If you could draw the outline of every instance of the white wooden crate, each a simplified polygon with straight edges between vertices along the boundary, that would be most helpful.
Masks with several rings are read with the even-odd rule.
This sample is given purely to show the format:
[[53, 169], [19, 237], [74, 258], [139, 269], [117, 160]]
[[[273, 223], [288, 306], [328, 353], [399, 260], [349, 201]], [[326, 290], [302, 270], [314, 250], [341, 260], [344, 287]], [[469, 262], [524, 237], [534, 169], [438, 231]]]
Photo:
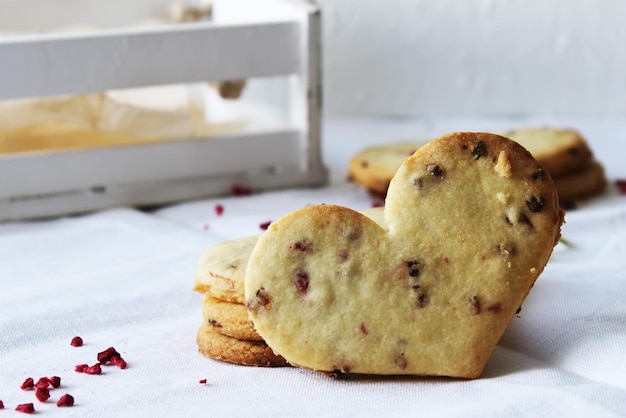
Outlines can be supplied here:
[[[0, 155], [0, 221], [53, 216], [121, 205], [146, 206], [228, 193], [235, 184], [255, 190], [325, 184], [327, 177], [320, 150], [321, 82], [321, 14], [316, 6], [298, 0], [214, 0], [214, 20], [176, 25], [130, 28], [123, 25], [166, 10], [170, 2], [162, 0], [109, 0], [0, 0], [0, 30], [28, 31], [32, 28], [25, 23], [35, 18], [34, 27], [44, 30], [80, 22], [96, 22], [106, 28], [95, 32], [29, 34], [0, 39], [0, 100], [74, 94], [135, 87], [229, 79], [280, 76], [286, 81], [287, 117], [283, 122], [256, 123], [238, 132], [201, 138], [114, 147], [61, 151], [47, 151]], [[41, 16], [60, 16], [53, 23]], [[264, 110], [259, 107], [258, 118], [264, 118]]]

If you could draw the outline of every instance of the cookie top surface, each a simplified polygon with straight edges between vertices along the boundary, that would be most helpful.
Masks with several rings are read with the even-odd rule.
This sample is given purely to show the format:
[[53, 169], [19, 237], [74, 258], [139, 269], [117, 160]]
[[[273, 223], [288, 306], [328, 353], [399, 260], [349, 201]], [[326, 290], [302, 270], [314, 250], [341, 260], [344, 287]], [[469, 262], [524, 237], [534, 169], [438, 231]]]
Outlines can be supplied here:
[[246, 276], [246, 305], [256, 329], [269, 345], [293, 364], [316, 370], [374, 374], [404, 374], [478, 377], [497, 342], [544, 267], [559, 236], [563, 217], [552, 178], [527, 151], [512, 141], [493, 134], [459, 133], [441, 137], [423, 147], [403, 164], [391, 182], [384, 212], [387, 230], [355, 211], [332, 205], [312, 206], [290, 213], [272, 224], [259, 240], [250, 259]]

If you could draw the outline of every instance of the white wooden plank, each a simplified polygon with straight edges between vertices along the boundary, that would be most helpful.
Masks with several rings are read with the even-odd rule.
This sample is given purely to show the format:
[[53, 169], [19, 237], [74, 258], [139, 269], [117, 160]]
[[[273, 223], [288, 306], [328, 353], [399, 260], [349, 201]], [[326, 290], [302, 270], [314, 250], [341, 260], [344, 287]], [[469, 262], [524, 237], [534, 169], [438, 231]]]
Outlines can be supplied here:
[[298, 71], [301, 67], [300, 32], [298, 22], [281, 22], [277, 23], [220, 26], [210, 23], [196, 23], [147, 29], [139, 31], [112, 31], [74, 35], [60, 35], [41, 37], [23, 37], [0, 40], [0, 100], [25, 97], [39, 97], [53, 95], [83, 93], [110, 89], [176, 83], [290, 74]]
[[297, 163], [302, 152], [302, 132], [289, 130], [245, 135], [109, 148], [58, 152], [22, 154], [0, 157], [0, 197], [16, 197], [61, 192], [65, 190], [87, 189], [121, 183], [128, 183], [176, 179], [250, 171], [261, 168], [283, 165], [287, 162]]

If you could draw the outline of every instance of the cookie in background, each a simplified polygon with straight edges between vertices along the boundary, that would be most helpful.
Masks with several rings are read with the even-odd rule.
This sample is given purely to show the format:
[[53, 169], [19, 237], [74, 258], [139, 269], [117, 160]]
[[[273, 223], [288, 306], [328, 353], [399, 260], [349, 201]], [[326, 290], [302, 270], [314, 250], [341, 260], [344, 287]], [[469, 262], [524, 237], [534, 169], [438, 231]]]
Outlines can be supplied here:
[[[524, 128], [502, 132], [501, 135], [514, 140], [527, 149], [546, 169], [551, 175], [557, 187], [561, 205], [567, 208], [574, 208], [577, 201], [602, 195], [606, 187], [607, 181], [602, 164], [594, 158], [592, 150], [583, 136], [577, 130], [561, 128]], [[362, 186], [375, 198], [384, 199], [391, 179], [403, 162], [416, 150], [424, 145], [426, 141], [392, 143], [369, 147], [362, 150], [351, 159], [348, 170], [348, 178], [355, 183]]]

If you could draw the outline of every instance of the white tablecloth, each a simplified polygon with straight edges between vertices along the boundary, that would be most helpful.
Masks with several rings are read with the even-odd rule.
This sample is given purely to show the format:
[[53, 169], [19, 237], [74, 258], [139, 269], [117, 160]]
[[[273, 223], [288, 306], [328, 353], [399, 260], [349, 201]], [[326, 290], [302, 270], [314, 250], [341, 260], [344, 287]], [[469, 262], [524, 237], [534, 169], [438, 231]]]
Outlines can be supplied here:
[[[343, 181], [349, 156], [368, 144], [412, 138], [427, 139], [452, 130], [495, 130], [532, 124], [538, 121], [502, 120], [407, 121], [406, 120], [331, 120], [325, 125], [324, 154], [331, 171], [332, 184], [322, 189], [279, 191], [245, 197], [228, 197], [178, 204], [148, 214], [125, 207], [77, 217], [0, 225], [0, 398], [8, 411], [22, 403], [33, 402], [41, 416], [460, 416], [599, 417], [626, 416], [626, 200], [612, 185], [605, 195], [567, 213], [563, 234], [574, 247], [558, 246], [519, 314], [510, 324], [480, 379], [469, 381], [439, 378], [393, 378], [331, 379], [322, 374], [295, 368], [252, 368], [213, 361], [198, 354], [194, 337], [201, 320], [201, 296], [191, 291], [198, 258], [208, 246], [229, 239], [260, 232], [259, 224], [311, 203], [338, 203], [361, 211], [372, 204], [364, 191]], [[538, 122], [573, 126], [583, 131], [611, 179], [626, 178], [626, 142], [626, 123], [618, 121], [543, 121]], [[75, 373], [74, 365], [96, 363], [96, 353], [113, 345], [129, 363], [126, 370], [106, 365], [101, 376]], [[53, 390], [49, 402], [38, 403], [33, 392], [19, 389], [25, 377], [61, 376], [63, 387]], [[77, 399], [74, 408], [58, 408], [54, 403], [65, 392]], [[77, 334], [86, 341], [83, 347], [71, 347], [70, 340]], [[225, 208], [221, 217], [214, 210], [217, 203]]]

